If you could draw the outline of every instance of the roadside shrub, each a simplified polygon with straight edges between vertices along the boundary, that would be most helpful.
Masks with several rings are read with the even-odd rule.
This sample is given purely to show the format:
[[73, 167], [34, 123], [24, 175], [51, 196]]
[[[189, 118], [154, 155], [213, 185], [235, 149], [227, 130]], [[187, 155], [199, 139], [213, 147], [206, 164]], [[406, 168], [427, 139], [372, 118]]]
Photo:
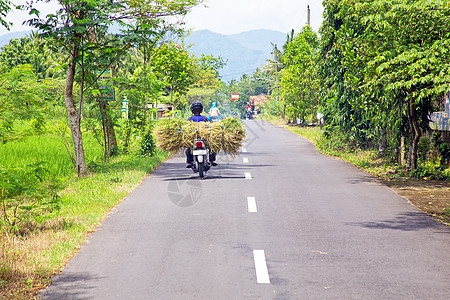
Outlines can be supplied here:
[[441, 132], [436, 132], [435, 134], [434, 132], [432, 139], [433, 145], [437, 151], [440, 157], [440, 160], [441, 164], [449, 164], [450, 162], [450, 145], [441, 139]]
[[331, 151], [333, 152], [338, 151], [347, 152], [351, 150], [349, 139], [349, 137], [333, 126], [324, 126], [324, 131], [322, 137], [318, 140], [317, 144], [318, 148], [324, 151]]
[[28, 231], [32, 231], [34, 226], [45, 220], [46, 216], [53, 211], [59, 210], [60, 206], [59, 196], [56, 192], [61, 189], [61, 185], [58, 181], [54, 180], [48, 170], [44, 168], [42, 163], [36, 163], [23, 168], [16, 168], [10, 169], [0, 168], [0, 194], [1, 212], [0, 227], [14, 234], [23, 235]]
[[277, 99], [275, 98], [270, 98], [267, 102], [263, 104], [262, 108], [262, 112], [265, 113], [269, 114], [273, 116], [281, 116], [283, 109], [283, 102], [281, 101], [277, 101]]
[[154, 155], [156, 149], [155, 142], [154, 137], [153, 139], [152, 127], [150, 127], [145, 134], [141, 141], [140, 155], [149, 157]]
[[418, 148], [418, 156], [421, 160], [426, 161], [429, 153], [432, 147], [430, 139], [426, 137], [421, 137], [419, 141]]
[[450, 173], [447, 168], [443, 166], [438, 162], [428, 161], [423, 164], [418, 166], [416, 170], [411, 171], [411, 176], [414, 177], [422, 179], [430, 179], [445, 180], [449, 178]]

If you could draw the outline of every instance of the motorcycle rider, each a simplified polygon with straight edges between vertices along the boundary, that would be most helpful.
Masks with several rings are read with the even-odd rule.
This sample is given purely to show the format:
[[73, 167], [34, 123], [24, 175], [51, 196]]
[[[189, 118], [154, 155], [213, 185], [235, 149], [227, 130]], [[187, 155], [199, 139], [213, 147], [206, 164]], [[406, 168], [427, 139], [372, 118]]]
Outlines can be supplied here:
[[[199, 122], [210, 122], [207, 117], [201, 115], [202, 111], [203, 111], [203, 107], [202, 103], [198, 101], [195, 101], [191, 104], [190, 109], [193, 114], [194, 115], [187, 119], [188, 121]], [[187, 148], [185, 152], [186, 156], [186, 160], [187, 164], [186, 168], [192, 168], [192, 163], [194, 158], [193, 156], [190, 148]], [[209, 158], [209, 160], [212, 166], [216, 166], [219, 165], [215, 162], [216, 158], [216, 153], [210, 153]]]
[[219, 120], [219, 116], [220, 112], [218, 108], [217, 107], [216, 102], [213, 102], [209, 113], [212, 122], [215, 122]]
[[246, 110], [246, 118], [250, 120], [251, 119], [253, 118], [253, 109], [251, 104], [249, 103], [247, 103]]

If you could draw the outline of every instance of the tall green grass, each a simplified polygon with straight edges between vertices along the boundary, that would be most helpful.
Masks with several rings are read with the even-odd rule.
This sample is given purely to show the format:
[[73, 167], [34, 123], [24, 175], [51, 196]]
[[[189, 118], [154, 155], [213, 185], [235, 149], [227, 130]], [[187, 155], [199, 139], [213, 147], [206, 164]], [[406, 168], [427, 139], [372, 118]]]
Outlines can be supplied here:
[[48, 171], [55, 177], [64, 181], [63, 188], [58, 191], [59, 210], [43, 211], [39, 222], [33, 222], [36, 226], [27, 232], [24, 236], [9, 234], [6, 229], [0, 231], [0, 299], [8, 298], [31, 299], [39, 289], [45, 286], [51, 276], [58, 272], [84, 241], [88, 233], [93, 231], [101, 222], [109, 211], [138, 185], [144, 177], [168, 157], [169, 153], [158, 151], [151, 158], [138, 155], [141, 137], [135, 135], [128, 153], [122, 153], [105, 162], [103, 158], [103, 149], [87, 131], [83, 137], [86, 160], [90, 167], [87, 176], [78, 178], [68, 153], [58, 133], [53, 134], [48, 131], [40, 135], [29, 136], [19, 141], [12, 141], [0, 146], [0, 168], [26, 168], [26, 166], [42, 162]]
[[[9, 142], [0, 146], [0, 166], [7, 169], [14, 168], [22, 168], [36, 163], [41, 162], [50, 173], [58, 177], [64, 177], [74, 173], [75, 169], [71, 161], [69, 154], [64, 145], [61, 138], [56, 135], [47, 134], [45, 135], [35, 135], [26, 137], [22, 140]], [[98, 161], [102, 159], [103, 151], [102, 147], [89, 135], [83, 136], [86, 159], [87, 162], [94, 161]], [[69, 151], [73, 152], [72, 144], [69, 144]]]
[[310, 141], [314, 144], [317, 145], [323, 134], [323, 130], [319, 127], [303, 127], [289, 126], [288, 129], [290, 131], [309, 140]]

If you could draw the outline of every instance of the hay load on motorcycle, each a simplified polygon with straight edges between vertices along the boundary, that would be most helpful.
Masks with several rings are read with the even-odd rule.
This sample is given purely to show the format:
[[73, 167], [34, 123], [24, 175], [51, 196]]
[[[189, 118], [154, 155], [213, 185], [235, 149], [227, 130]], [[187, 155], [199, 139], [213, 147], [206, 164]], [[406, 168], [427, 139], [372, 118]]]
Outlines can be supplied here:
[[196, 101], [191, 104], [191, 110], [194, 115], [187, 120], [184, 120], [175, 118], [159, 120], [155, 133], [158, 147], [163, 150], [176, 152], [186, 148], [187, 168], [191, 168], [203, 178], [206, 172], [213, 166], [217, 165], [215, 162], [215, 154], [222, 151], [227, 154], [234, 156], [238, 155], [241, 146], [246, 137], [246, 134], [241, 122], [237, 119], [231, 118], [227, 118], [217, 122], [210, 122], [208, 118], [201, 115], [203, 108], [201, 102]]

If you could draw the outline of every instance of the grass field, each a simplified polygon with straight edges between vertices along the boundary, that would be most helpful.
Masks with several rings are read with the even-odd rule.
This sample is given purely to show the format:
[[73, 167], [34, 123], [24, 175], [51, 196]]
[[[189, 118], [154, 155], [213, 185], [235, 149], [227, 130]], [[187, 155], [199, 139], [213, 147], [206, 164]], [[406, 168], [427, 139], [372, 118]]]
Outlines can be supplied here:
[[[26, 226], [27, 230], [21, 230], [19, 234], [14, 234], [4, 221], [0, 226], [0, 299], [32, 299], [39, 290], [49, 283], [49, 278], [60, 270], [84, 242], [89, 232], [95, 230], [111, 209], [115, 206], [139, 184], [144, 177], [168, 157], [168, 153], [158, 151], [153, 157], [143, 157], [135, 154], [137, 149], [131, 149], [130, 153], [116, 156], [106, 163], [102, 160], [103, 152], [102, 148], [88, 133], [83, 136], [87, 162], [90, 166], [89, 175], [78, 179], [75, 170], [60, 135], [47, 133], [46, 134], [29, 136], [20, 141], [13, 141], [0, 146], [0, 170], [20, 169], [39, 162], [56, 178], [62, 182], [62, 189], [57, 191], [59, 210], [42, 211], [38, 217], [28, 219], [20, 226]], [[0, 183], [6, 184], [9, 179], [2, 176]], [[0, 211], [3, 222], [4, 211], [3, 206]]]

